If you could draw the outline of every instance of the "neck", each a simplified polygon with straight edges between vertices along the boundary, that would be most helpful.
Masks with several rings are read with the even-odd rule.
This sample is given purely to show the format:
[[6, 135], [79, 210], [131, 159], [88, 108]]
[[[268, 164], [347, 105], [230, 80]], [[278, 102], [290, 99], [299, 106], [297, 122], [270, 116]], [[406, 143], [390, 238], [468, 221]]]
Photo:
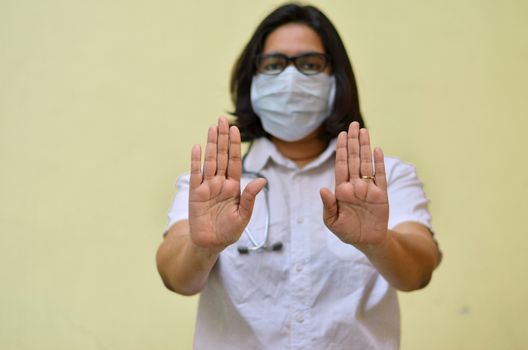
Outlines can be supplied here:
[[281, 154], [282, 154], [287, 158], [293, 161], [300, 168], [309, 163], [320, 155], [327, 147], [327, 143], [317, 137], [319, 130], [317, 130], [306, 137], [298, 141], [290, 142], [278, 139], [272, 136], [271, 140], [275, 145]]

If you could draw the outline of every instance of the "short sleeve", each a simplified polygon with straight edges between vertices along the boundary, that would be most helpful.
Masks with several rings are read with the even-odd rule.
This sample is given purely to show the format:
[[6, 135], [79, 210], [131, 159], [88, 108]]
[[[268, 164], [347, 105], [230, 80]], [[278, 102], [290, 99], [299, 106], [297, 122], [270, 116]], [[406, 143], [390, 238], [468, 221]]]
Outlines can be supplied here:
[[431, 215], [428, 208], [429, 201], [423, 189], [423, 185], [418, 177], [414, 166], [394, 158], [386, 158], [385, 161], [388, 186], [389, 210], [389, 228], [393, 228], [400, 223], [407, 221], [412, 221], [421, 223], [431, 230]]
[[190, 175], [184, 175], [177, 180], [176, 187], [176, 193], [170, 209], [168, 215], [168, 224], [166, 229], [166, 233], [172, 225], [177, 221], [184, 220], [188, 218], [188, 205], [189, 189], [189, 185]]

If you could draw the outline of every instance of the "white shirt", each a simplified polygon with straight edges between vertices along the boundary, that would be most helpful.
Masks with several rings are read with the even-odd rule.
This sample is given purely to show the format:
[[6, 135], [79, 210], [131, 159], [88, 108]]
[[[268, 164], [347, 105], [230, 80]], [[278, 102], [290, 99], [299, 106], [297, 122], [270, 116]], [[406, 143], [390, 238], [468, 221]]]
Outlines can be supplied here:
[[[322, 218], [322, 203], [319, 193], [320, 187], [327, 187], [333, 191], [335, 184], [335, 139], [318, 158], [300, 170], [294, 162], [281, 155], [273, 144], [265, 138], [255, 140], [244, 161], [245, 172], [258, 173], [268, 181], [270, 232], [269, 243], [283, 242], [282, 251], [258, 251], [242, 255], [237, 250], [237, 246], [250, 246], [250, 242], [245, 232], [238, 242], [225, 249], [220, 255], [200, 296], [194, 343], [195, 349], [384, 349], [398, 349], [400, 339], [400, 318], [396, 291], [390, 286], [361, 252], [339, 240], [324, 224]], [[389, 211], [389, 229], [405, 221], [419, 222], [430, 228], [431, 217], [427, 208], [428, 201], [413, 166], [394, 158], [385, 157], [385, 164], [388, 183]], [[188, 217], [188, 199], [189, 177], [184, 175], [177, 183], [178, 191], [169, 214], [169, 225]], [[251, 221], [247, 227], [258, 242], [263, 241], [266, 212], [264, 194], [260, 193], [257, 198]], [[253, 178], [244, 175], [241, 183], [242, 188]]]

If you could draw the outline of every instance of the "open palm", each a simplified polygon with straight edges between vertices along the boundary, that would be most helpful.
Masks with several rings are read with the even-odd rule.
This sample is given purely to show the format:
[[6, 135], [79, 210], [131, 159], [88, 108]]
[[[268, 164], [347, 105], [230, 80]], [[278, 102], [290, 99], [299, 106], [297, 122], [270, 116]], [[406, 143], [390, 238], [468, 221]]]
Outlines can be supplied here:
[[358, 122], [352, 122], [347, 132], [342, 132], [338, 137], [336, 149], [335, 177], [336, 181], [335, 194], [325, 187], [320, 190], [324, 208], [323, 219], [327, 227], [344, 242], [352, 245], [379, 244], [384, 240], [387, 234], [388, 215], [389, 211], [386, 179], [383, 154], [379, 148], [374, 151], [374, 167], [372, 163], [372, 155], [368, 131], [364, 129], [360, 130]]
[[227, 246], [237, 241], [250, 220], [256, 195], [265, 185], [265, 179], [256, 179], [249, 183], [241, 194], [240, 187], [240, 180], [242, 171], [241, 156], [240, 133], [236, 126], [229, 127], [226, 118], [219, 118], [218, 125], [209, 127], [203, 170], [201, 166], [201, 150], [199, 144], [193, 147], [191, 158], [191, 168], [189, 202], [189, 221], [191, 238], [196, 245], [204, 248], [223, 249]]

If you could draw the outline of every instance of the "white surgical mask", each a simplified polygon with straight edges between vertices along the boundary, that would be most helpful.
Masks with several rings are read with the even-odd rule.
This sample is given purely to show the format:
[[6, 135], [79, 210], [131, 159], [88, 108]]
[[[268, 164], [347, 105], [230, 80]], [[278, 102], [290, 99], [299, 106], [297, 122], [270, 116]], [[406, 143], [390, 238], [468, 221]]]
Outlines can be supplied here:
[[291, 142], [300, 140], [316, 130], [331, 113], [335, 95], [335, 77], [323, 73], [307, 76], [300, 73], [295, 67], [291, 66], [278, 75], [269, 75], [259, 74], [253, 77], [251, 88], [251, 100], [253, 109], [259, 117], [266, 132], [282, 140]]

